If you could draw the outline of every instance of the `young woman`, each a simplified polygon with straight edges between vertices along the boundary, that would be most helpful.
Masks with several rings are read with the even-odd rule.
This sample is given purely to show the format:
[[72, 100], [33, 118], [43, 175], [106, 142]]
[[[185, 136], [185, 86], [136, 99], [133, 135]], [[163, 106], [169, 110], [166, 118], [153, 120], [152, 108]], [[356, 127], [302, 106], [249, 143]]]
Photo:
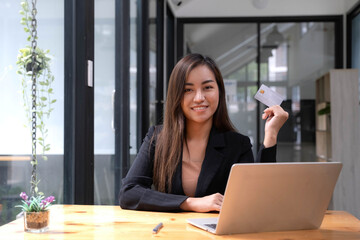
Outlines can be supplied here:
[[[235, 163], [250, 163], [254, 161], [249, 138], [236, 132], [229, 118], [226, 106], [224, 82], [220, 72], [213, 60], [196, 53], [186, 56], [177, 63], [170, 77], [163, 126], [150, 127], [137, 156], [127, 175], [123, 180], [119, 198], [121, 208], [130, 209], [161, 211], [194, 211], [198, 212], [219, 211], [221, 207], [224, 193], [231, 166]], [[257, 157], [257, 162], [276, 162], [276, 141], [278, 132], [289, 116], [280, 106], [274, 106], [263, 111], [262, 119], [266, 119], [264, 140]]]

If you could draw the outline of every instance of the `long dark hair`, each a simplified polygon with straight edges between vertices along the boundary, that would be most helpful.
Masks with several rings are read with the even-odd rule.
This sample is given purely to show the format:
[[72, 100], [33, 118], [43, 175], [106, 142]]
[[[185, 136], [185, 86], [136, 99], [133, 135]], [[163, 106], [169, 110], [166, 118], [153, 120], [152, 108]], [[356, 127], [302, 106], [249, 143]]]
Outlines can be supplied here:
[[219, 102], [218, 107], [213, 117], [213, 124], [219, 131], [236, 131], [230, 120], [228, 115], [225, 97], [225, 89], [222, 76], [216, 64], [211, 58], [198, 54], [190, 54], [181, 59], [176, 65], [173, 70], [170, 77], [166, 102], [165, 109], [163, 128], [158, 136], [155, 150], [153, 176], [154, 185], [159, 192], [171, 192], [171, 185], [173, 176], [178, 165], [181, 159], [182, 148], [185, 136], [185, 118], [181, 107], [181, 103], [183, 99], [185, 83], [188, 76], [191, 71], [198, 66], [206, 66], [214, 73], [219, 90]]

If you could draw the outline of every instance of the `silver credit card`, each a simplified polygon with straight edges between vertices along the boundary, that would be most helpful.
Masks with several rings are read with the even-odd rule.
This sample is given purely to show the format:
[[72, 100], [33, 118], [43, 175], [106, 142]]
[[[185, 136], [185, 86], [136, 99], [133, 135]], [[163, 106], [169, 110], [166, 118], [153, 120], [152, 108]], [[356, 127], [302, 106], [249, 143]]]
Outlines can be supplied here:
[[265, 85], [263, 83], [257, 92], [254, 97], [256, 99], [264, 104], [269, 107], [276, 105], [281, 105], [284, 99], [283, 98], [281, 95], [268, 87]]

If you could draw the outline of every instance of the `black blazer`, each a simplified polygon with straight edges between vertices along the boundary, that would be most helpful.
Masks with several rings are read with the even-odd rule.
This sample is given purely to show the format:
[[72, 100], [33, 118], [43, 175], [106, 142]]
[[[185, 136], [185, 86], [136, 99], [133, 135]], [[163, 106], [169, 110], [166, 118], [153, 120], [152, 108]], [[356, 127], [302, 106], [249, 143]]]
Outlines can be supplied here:
[[[184, 193], [182, 186], [182, 160], [177, 168], [172, 183], [172, 189], [171, 193], [162, 193], [152, 189], [152, 185], [154, 152], [156, 143], [155, 141], [151, 142], [153, 135], [161, 131], [162, 126], [159, 126], [150, 128], [127, 175], [122, 181], [122, 186], [120, 190], [119, 200], [121, 208], [126, 209], [148, 210], [155, 211], [181, 211], [180, 204], [188, 198]], [[206, 148], [205, 156], [198, 179], [198, 183], [196, 188], [195, 197], [201, 197], [213, 194], [218, 192], [224, 194], [225, 189], [231, 166], [235, 163], [251, 163], [255, 161], [251, 150], [252, 146], [248, 137], [235, 132], [221, 132], [213, 128], [210, 133], [208, 144]], [[276, 146], [269, 148], [265, 148], [261, 146], [256, 162], [276, 162]]]

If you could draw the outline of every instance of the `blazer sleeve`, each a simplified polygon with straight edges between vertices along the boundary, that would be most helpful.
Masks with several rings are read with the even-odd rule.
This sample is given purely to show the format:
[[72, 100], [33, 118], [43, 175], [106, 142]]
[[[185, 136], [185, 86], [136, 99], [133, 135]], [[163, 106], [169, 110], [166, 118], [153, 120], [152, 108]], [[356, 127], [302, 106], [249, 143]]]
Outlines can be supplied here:
[[[230, 133], [228, 134], [231, 137], [225, 142], [228, 146], [229, 151], [230, 151], [232, 156], [237, 156], [239, 151], [240, 151], [240, 155], [237, 159], [236, 163], [253, 163], [253, 162], [257, 163], [276, 162], [276, 155], [277, 145], [267, 148], [265, 148], [263, 144], [261, 144], [257, 155], [255, 160], [254, 162], [254, 158], [252, 150], [252, 145], [248, 136], [246, 136], [239, 134]], [[243, 146], [240, 149], [239, 146]]]
[[256, 162], [262, 163], [271, 162], [276, 162], [276, 155], [277, 145], [271, 146], [273, 147], [265, 148], [263, 144], [261, 144], [259, 151], [257, 155]]
[[119, 199], [120, 207], [124, 209], [159, 211], [181, 211], [180, 207], [181, 203], [187, 199], [187, 196], [164, 193], [155, 190], [151, 188], [153, 183], [153, 166], [155, 146], [155, 140], [152, 141], [153, 136], [156, 132], [155, 127], [151, 127], [148, 132], [131, 167], [126, 176], [122, 181], [122, 185], [120, 190]]

